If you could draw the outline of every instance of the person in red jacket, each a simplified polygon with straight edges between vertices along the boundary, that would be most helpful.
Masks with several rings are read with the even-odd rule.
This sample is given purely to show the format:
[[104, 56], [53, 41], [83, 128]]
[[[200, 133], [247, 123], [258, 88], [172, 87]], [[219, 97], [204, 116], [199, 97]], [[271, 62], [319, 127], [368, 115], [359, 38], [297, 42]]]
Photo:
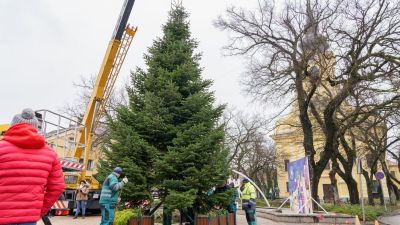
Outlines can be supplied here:
[[15, 116], [10, 125], [11, 126], [6, 132], [0, 142], [0, 224], [35, 225], [40, 218], [45, 215], [64, 190], [64, 182], [62, 170], [56, 152], [45, 144], [45, 139], [37, 132], [38, 122], [32, 109], [24, 109], [22, 113]]

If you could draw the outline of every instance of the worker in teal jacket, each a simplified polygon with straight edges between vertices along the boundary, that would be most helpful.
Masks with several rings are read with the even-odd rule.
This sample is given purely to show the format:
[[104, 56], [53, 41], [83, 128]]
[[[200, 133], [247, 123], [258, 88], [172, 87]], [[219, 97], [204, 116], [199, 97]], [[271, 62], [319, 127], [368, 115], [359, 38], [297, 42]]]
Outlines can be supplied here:
[[113, 173], [109, 175], [103, 183], [99, 202], [101, 207], [101, 213], [102, 217], [100, 225], [112, 225], [114, 217], [114, 211], [119, 199], [119, 192], [124, 186], [128, 181], [127, 177], [123, 178], [121, 182], [117, 182], [123, 170], [119, 167], [116, 167]]
[[256, 190], [254, 186], [250, 183], [248, 178], [244, 178], [242, 182], [243, 183], [241, 188], [242, 194], [241, 192], [242, 204], [242, 208], [245, 212], [246, 218], [248, 225], [256, 225]]
[[236, 201], [239, 196], [238, 197], [238, 192], [237, 187], [236, 189], [233, 183], [232, 183], [228, 185], [228, 189], [233, 189], [233, 192], [230, 199], [230, 204], [229, 204], [227, 209], [229, 213], [233, 213], [236, 214], [237, 210], [237, 205]]

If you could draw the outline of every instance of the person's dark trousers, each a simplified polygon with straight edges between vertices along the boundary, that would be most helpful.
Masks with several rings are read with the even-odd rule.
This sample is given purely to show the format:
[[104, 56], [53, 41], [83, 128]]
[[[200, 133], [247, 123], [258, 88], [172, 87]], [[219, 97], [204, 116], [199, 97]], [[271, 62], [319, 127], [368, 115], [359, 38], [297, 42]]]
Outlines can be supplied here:
[[163, 225], [171, 225], [172, 223], [172, 215], [169, 211], [168, 213], [167, 210], [164, 210], [163, 213]]
[[256, 210], [254, 209], [246, 209], [245, 212], [246, 218], [248, 225], [256, 225]]
[[193, 209], [189, 209], [185, 212], [181, 212], [181, 214], [183, 214], [185, 224], [191, 225], [195, 225], [195, 214]]
[[113, 204], [101, 204], [101, 223], [100, 225], [113, 225], [114, 215], [115, 205]]

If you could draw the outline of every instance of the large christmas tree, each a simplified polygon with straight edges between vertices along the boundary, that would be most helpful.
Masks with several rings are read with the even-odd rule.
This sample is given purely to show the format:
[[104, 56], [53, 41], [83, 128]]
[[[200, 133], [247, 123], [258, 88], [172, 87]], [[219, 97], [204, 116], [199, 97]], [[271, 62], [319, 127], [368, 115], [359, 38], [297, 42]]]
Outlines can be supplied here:
[[141, 198], [149, 197], [149, 188], [159, 188], [165, 211], [170, 211], [176, 209], [189, 214], [196, 212], [207, 212], [214, 206], [220, 204], [221, 196], [208, 194], [211, 188], [223, 184], [228, 176], [227, 154], [222, 145], [224, 135], [222, 127], [217, 124], [223, 110], [223, 106], [214, 106], [214, 95], [209, 89], [212, 82], [201, 78], [202, 70], [199, 65], [200, 55], [194, 52], [198, 44], [191, 36], [188, 19], [188, 15], [182, 6], [175, 6], [170, 12], [168, 21], [163, 27], [163, 37], [156, 39], [145, 56], [147, 70], [137, 69], [131, 76], [132, 80], [131, 85], [128, 89], [129, 105], [118, 110], [117, 120], [112, 121], [112, 140], [110, 144], [110, 150], [106, 152], [106, 160], [102, 164], [101, 171], [106, 171], [116, 165], [123, 167], [132, 182], [128, 183], [128, 190], [123, 193], [124, 199], [137, 201]]

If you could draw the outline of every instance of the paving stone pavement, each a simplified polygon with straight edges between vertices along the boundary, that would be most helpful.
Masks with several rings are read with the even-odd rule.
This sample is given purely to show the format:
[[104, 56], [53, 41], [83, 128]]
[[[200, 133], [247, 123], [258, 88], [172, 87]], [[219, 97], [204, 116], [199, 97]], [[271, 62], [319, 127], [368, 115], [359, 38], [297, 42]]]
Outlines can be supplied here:
[[400, 214], [395, 215], [386, 217], [384, 217], [380, 218], [380, 221], [386, 224], [395, 225], [400, 225]]
[[[82, 218], [80, 217], [77, 219], [71, 219], [74, 217], [70, 216], [60, 216], [56, 217], [52, 217], [51, 219], [52, 225], [99, 225], [100, 223], [100, 216], [88, 216], [84, 219], [80, 219]], [[257, 218], [257, 225], [279, 225], [281, 224], [275, 223], [266, 219], [261, 218]], [[238, 222], [237, 225], [247, 225], [247, 223], [244, 215], [238, 215], [237, 218]], [[40, 221], [39, 220], [38, 225], [42, 225], [44, 224]]]
[[[257, 225], [280, 225], [282, 224], [278, 223], [268, 220], [267, 219], [258, 217], [257, 220]], [[245, 215], [237, 215], [237, 225], [247, 225], [247, 224], [246, 220]]]

